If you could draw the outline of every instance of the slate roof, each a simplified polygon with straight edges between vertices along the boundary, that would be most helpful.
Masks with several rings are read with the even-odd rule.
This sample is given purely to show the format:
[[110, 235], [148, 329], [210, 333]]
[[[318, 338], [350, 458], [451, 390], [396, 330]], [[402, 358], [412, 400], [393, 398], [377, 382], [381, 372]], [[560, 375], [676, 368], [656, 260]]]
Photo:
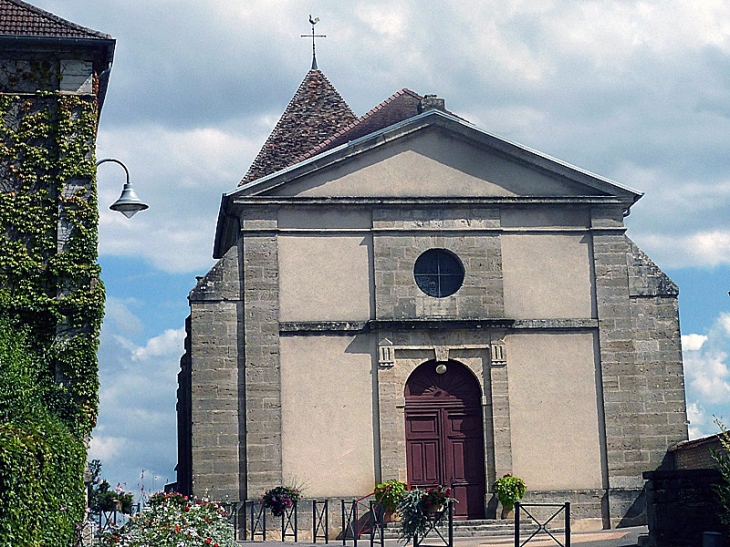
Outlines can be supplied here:
[[5, 35], [21, 37], [95, 39], [112, 39], [109, 35], [80, 26], [20, 0], [0, 0], [0, 35]]
[[334, 87], [320, 70], [312, 69], [307, 74], [246, 174], [240, 182], [239, 186], [285, 168], [296, 162], [298, 158], [356, 120], [356, 116]]

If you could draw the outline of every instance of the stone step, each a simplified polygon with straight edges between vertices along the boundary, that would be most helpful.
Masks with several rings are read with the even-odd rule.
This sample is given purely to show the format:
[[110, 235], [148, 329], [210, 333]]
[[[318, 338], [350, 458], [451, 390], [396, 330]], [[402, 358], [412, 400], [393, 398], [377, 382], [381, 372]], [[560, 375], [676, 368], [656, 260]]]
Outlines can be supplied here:
[[[470, 520], [466, 521], [454, 521], [454, 537], [463, 538], [487, 536], [513, 536], [515, 529], [514, 520]], [[395, 539], [399, 537], [400, 533], [400, 527], [398, 522], [392, 522], [387, 524], [384, 530], [384, 537], [387, 539]], [[525, 534], [529, 534], [537, 529], [536, 524], [522, 523], [520, 527], [520, 535]], [[443, 527], [438, 527], [444, 537], [448, 530], [445, 522]], [[554, 532], [558, 531], [550, 529]]]

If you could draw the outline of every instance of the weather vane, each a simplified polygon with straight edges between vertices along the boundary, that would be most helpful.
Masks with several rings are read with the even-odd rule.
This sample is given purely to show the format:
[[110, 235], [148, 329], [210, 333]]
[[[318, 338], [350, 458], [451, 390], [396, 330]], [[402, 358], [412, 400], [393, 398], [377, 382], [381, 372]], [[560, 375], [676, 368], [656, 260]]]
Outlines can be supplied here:
[[[311, 33], [313, 52], [312, 70], [318, 70], [316, 59], [315, 38], [318, 37], [326, 37], [326, 35], [319, 35], [315, 34], [315, 26], [319, 21], [319, 17], [313, 18], [311, 14], [309, 16], [309, 21], [311, 25]], [[301, 37], [307, 38], [311, 35], [301, 35]]]

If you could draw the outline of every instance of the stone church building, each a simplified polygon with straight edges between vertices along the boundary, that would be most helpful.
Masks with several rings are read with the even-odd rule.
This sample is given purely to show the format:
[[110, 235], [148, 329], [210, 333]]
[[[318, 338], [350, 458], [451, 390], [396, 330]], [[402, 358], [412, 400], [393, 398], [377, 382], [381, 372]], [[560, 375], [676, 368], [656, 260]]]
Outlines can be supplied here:
[[687, 437], [676, 285], [627, 237], [623, 220], [642, 193], [481, 130], [447, 109], [442, 99], [403, 89], [358, 118], [314, 64], [241, 183], [222, 198], [214, 247], [215, 265], [191, 291], [186, 348], [179, 377], [179, 488], [185, 492], [231, 500], [257, 499], [266, 489], [282, 484], [302, 485], [305, 498], [349, 498], [367, 495], [378, 481], [398, 478], [412, 486], [447, 485], [453, 489], [457, 518], [494, 518], [496, 503], [490, 485], [507, 472], [525, 479], [529, 501], [572, 502], [573, 516], [604, 527], [637, 523], [643, 511], [642, 472], [660, 468], [669, 447]]

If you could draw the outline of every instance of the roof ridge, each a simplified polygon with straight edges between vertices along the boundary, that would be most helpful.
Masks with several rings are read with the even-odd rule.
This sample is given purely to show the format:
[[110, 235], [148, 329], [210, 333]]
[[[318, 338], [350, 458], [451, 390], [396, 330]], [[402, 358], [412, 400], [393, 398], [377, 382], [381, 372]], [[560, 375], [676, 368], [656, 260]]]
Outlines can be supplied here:
[[[66, 28], [71, 31], [84, 35], [85, 38], [106, 39], [113, 39], [111, 35], [74, 23], [68, 20], [21, 0], [0, 0], [0, 8], [2, 8], [2, 4], [12, 4], [21, 9], [30, 12], [34, 15]], [[3, 32], [3, 21], [0, 19], [0, 34], [10, 34], [18, 36], [51, 36], [66, 37], [61, 34], [55, 34], [51, 31], [47, 34], [39, 32], [13, 32], [11, 33]], [[17, 22], [11, 20], [11, 24]]]
[[371, 109], [363, 115], [331, 136], [320, 144], [316, 146], [296, 159], [295, 163], [312, 157], [325, 150], [327, 146], [340, 137], [366, 121], [371, 117], [382, 110], [386, 106], [397, 98], [403, 95], [408, 94], [421, 101], [421, 96], [407, 88], [404, 88], [397, 91], [393, 94]]

